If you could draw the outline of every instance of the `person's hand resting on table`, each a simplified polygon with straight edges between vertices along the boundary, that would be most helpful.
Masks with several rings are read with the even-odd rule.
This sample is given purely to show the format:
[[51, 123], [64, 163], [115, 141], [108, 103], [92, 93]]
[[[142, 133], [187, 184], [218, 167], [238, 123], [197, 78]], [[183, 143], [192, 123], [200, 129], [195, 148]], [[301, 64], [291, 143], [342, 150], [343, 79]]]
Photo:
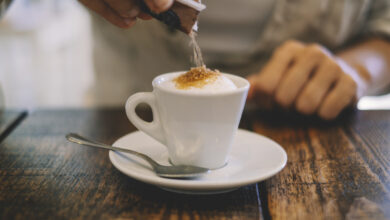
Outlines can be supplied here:
[[251, 88], [248, 95], [248, 100], [261, 105], [264, 98], [271, 98], [273, 102], [284, 108], [289, 109], [293, 108], [300, 113], [308, 115], [317, 115], [323, 119], [328, 120], [336, 118], [343, 109], [356, 103], [356, 101], [372, 87], [382, 87], [390, 82], [390, 76], [389, 71], [390, 45], [387, 41], [379, 39], [372, 39], [340, 53], [336, 56], [325, 48], [317, 44], [306, 44], [296, 41], [291, 40], [286, 42], [274, 51], [274, 54], [261, 71], [248, 77], [251, 84]]
[[[78, 0], [83, 4], [90, 9], [94, 11], [101, 16], [111, 23], [121, 28], [129, 28], [133, 26], [136, 22], [137, 17], [138, 18], [146, 20], [153, 18], [151, 16], [141, 11], [138, 2], [140, 0]], [[144, 0], [150, 9], [155, 12], [161, 12], [167, 10], [173, 4], [173, 0]]]

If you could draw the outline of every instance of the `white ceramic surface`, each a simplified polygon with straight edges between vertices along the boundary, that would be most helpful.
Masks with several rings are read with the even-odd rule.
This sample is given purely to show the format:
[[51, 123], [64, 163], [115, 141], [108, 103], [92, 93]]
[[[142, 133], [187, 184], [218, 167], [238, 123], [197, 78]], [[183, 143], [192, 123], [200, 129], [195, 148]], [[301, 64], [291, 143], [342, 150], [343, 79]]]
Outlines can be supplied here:
[[[128, 100], [126, 104], [126, 112], [128, 117], [135, 127], [149, 135], [167, 147], [172, 163], [176, 165], [191, 165], [204, 167], [213, 169], [221, 167], [226, 163], [227, 157], [230, 151], [234, 134], [237, 130], [242, 113], [250, 83], [245, 79], [234, 75], [224, 74], [227, 77], [238, 87], [235, 90], [212, 93], [199, 93], [182, 90], [171, 89], [161, 86], [165, 80], [169, 80], [185, 72], [176, 72], [160, 75], [153, 80], [153, 92], [139, 93], [132, 95]], [[149, 123], [139, 118], [135, 112], [135, 107], [141, 103], [145, 103], [151, 106], [153, 113], [153, 122]]]
[[[278, 173], [285, 165], [287, 161], [287, 156], [284, 150], [280, 145], [268, 138], [249, 131], [242, 130], [238, 130], [233, 141], [232, 150], [229, 156], [227, 165], [219, 169], [213, 170], [200, 178], [187, 180], [161, 178], [154, 173], [148, 163], [136, 157], [129, 154], [110, 151], [109, 157], [114, 166], [123, 173], [133, 178], [146, 183], [154, 185], [169, 191], [191, 194], [211, 194], [227, 192], [243, 186], [255, 183], [266, 179]], [[129, 134], [117, 140], [113, 145], [138, 151], [149, 155], [158, 162], [162, 164], [169, 165], [169, 159], [167, 150], [163, 145], [142, 132], [138, 131]]]

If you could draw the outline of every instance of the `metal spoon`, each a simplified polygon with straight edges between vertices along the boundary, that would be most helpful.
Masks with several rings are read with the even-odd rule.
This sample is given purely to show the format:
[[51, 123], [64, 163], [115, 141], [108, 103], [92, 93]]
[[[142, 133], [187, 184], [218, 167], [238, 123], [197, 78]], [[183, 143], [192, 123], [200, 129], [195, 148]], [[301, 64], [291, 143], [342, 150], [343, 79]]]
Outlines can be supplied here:
[[175, 166], [165, 166], [159, 164], [148, 156], [144, 154], [128, 149], [120, 148], [105, 144], [90, 140], [77, 134], [73, 133], [70, 133], [66, 135], [67, 140], [82, 145], [101, 148], [128, 153], [132, 154], [141, 158], [145, 160], [150, 164], [157, 175], [162, 177], [169, 178], [193, 178], [198, 177], [205, 173], [209, 172], [209, 169], [201, 167], [181, 165]]

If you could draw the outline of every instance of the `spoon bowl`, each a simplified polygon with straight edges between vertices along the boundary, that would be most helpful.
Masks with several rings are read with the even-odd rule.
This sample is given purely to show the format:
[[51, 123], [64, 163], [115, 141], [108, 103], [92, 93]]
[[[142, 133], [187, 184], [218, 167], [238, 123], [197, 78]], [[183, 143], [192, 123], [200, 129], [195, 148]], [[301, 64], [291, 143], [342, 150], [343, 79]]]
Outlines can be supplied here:
[[158, 163], [147, 155], [128, 149], [116, 147], [88, 139], [80, 135], [74, 133], [70, 133], [66, 135], [66, 139], [71, 142], [87, 146], [107, 149], [115, 151], [118, 151], [131, 154], [139, 157], [143, 159], [149, 163], [152, 167], [155, 172], [158, 176], [166, 178], [185, 179], [197, 178], [206, 173], [210, 171], [209, 169], [201, 167], [184, 165], [172, 166], [165, 166]]

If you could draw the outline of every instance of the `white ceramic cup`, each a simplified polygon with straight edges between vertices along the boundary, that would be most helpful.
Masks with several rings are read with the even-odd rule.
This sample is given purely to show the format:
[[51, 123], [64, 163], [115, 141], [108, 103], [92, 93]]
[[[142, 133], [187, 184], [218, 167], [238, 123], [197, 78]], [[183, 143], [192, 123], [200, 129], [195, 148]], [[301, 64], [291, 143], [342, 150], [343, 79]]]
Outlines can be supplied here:
[[[145, 92], [137, 93], [128, 98], [126, 105], [126, 114], [135, 127], [149, 135], [167, 147], [171, 163], [175, 165], [191, 165], [204, 167], [214, 169], [224, 166], [227, 162], [228, 155], [230, 151], [233, 139], [237, 130], [249, 88], [249, 82], [245, 79], [234, 75], [224, 74], [227, 77], [237, 86], [237, 90], [214, 93], [191, 93], [187, 91], [169, 89], [160, 85], [165, 80], [172, 79], [172, 75], [178, 75], [185, 72], [174, 72], [160, 75], [155, 78], [152, 83], [153, 87], [153, 92]], [[135, 111], [136, 106], [142, 103], [146, 103], [151, 107], [153, 114], [153, 122], [147, 122], [140, 118]]]

